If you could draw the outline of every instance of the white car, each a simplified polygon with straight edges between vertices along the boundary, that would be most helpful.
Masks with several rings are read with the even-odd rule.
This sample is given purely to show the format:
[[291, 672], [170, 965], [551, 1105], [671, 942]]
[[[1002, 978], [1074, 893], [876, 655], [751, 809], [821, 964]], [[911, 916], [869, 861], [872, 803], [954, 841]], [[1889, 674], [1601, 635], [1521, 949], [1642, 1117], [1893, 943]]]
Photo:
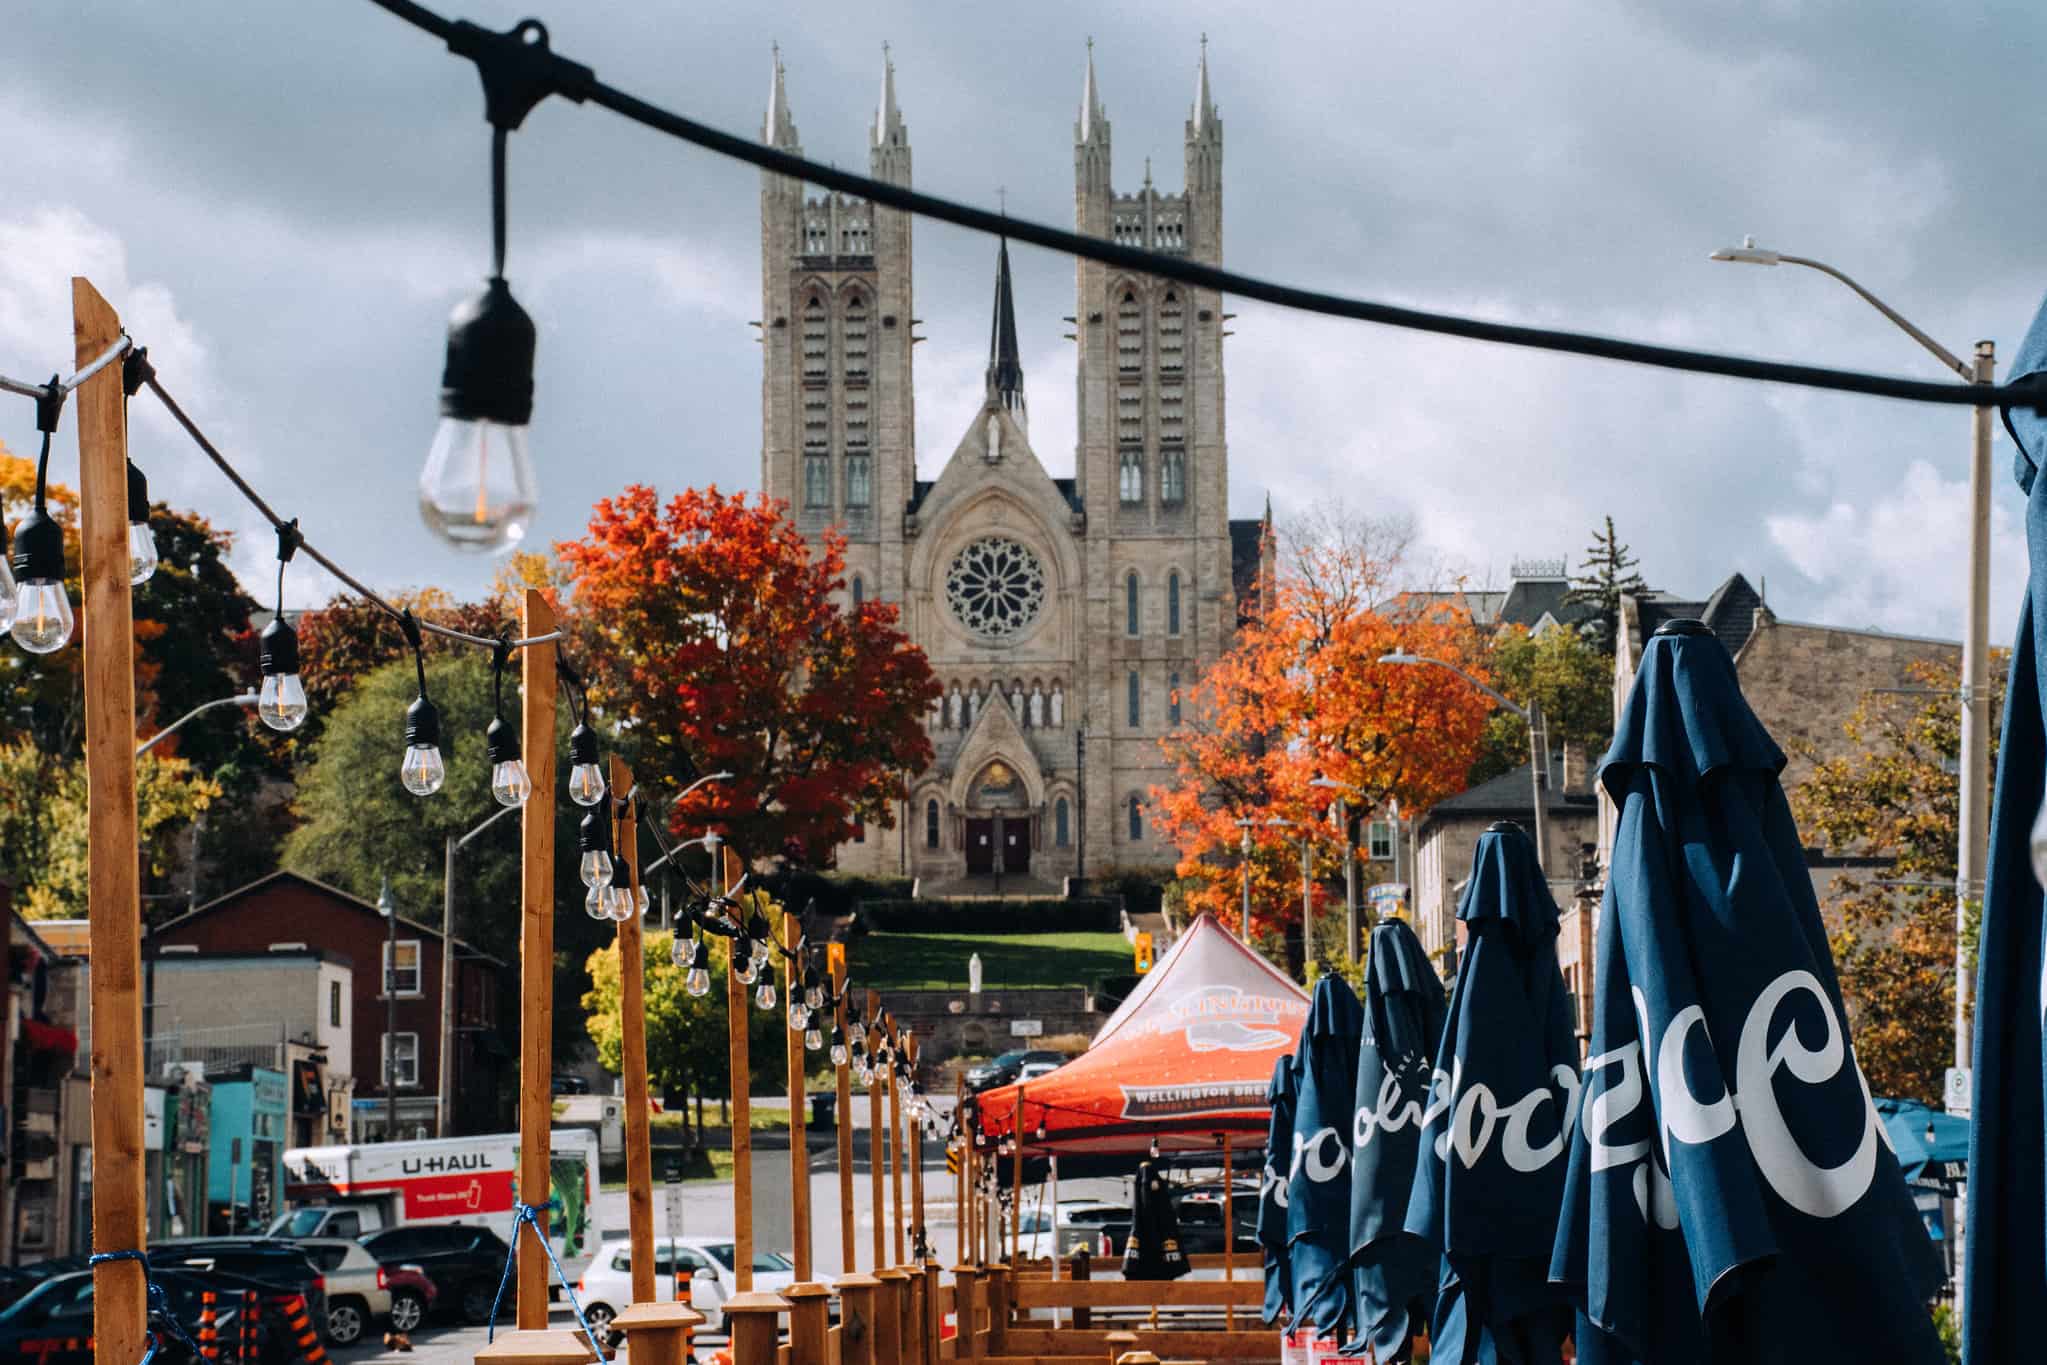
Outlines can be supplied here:
[[1018, 1083], [1028, 1082], [1050, 1074], [1062, 1066], [1063, 1062], [1035, 1061], [1024, 1064], [1018, 1075]]
[[[675, 1296], [673, 1277], [679, 1267], [691, 1279], [691, 1305], [705, 1317], [705, 1331], [724, 1331], [722, 1303], [736, 1292], [734, 1273], [734, 1245], [729, 1238], [704, 1237], [662, 1238], [655, 1240], [656, 1295], [666, 1300]], [[575, 1287], [576, 1295], [593, 1330], [608, 1337], [611, 1322], [632, 1300], [630, 1244], [623, 1240], [603, 1243]], [[794, 1283], [793, 1263], [779, 1252], [756, 1250], [753, 1259], [755, 1290], [775, 1293]]]

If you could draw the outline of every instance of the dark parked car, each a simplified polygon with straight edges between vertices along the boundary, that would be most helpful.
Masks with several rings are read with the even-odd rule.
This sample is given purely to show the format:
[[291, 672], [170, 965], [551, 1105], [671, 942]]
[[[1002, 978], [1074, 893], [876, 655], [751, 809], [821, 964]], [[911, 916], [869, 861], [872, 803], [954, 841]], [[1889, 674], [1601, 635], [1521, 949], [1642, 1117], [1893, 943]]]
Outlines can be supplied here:
[[0, 1309], [4, 1309], [26, 1295], [44, 1281], [59, 1275], [88, 1268], [84, 1257], [62, 1257], [16, 1266], [0, 1267]]
[[[10, 1365], [92, 1365], [93, 1273], [75, 1270], [47, 1277], [0, 1314], [0, 1361]], [[242, 1291], [253, 1289], [264, 1297], [255, 1328], [259, 1360], [269, 1365], [296, 1360], [298, 1346], [285, 1320], [285, 1303], [295, 1292], [235, 1276], [153, 1268], [150, 1275], [163, 1290], [171, 1315], [196, 1341], [206, 1289], [216, 1292], [214, 1324], [222, 1342], [240, 1342]], [[160, 1347], [154, 1359], [164, 1365], [199, 1365], [171, 1331], [159, 1331]]]
[[[1221, 1253], [1226, 1250], [1223, 1234], [1224, 1206], [1220, 1198], [1198, 1195], [1180, 1198], [1175, 1205], [1181, 1232], [1181, 1249], [1188, 1254]], [[1235, 1251], [1256, 1254], [1260, 1251], [1256, 1236], [1256, 1195], [1248, 1199], [1240, 1197], [1234, 1201]]]
[[366, 1235], [358, 1240], [381, 1262], [417, 1265], [435, 1285], [437, 1308], [454, 1311], [471, 1324], [486, 1322], [510, 1252], [506, 1242], [490, 1229], [473, 1225], [429, 1224], [401, 1226]]
[[311, 1319], [325, 1336], [328, 1316], [326, 1285], [323, 1274], [301, 1249], [287, 1241], [262, 1238], [213, 1238], [209, 1239], [173, 1239], [151, 1245], [148, 1254], [152, 1272], [159, 1268], [183, 1269], [203, 1275], [212, 1272], [279, 1289], [287, 1297], [292, 1294], [303, 1295]]
[[968, 1090], [975, 1092], [1013, 1083], [1027, 1064], [1042, 1062], [1057, 1066], [1069, 1060], [1066, 1054], [1049, 1050], [1036, 1049], [1008, 1051], [971, 1067], [964, 1073]]

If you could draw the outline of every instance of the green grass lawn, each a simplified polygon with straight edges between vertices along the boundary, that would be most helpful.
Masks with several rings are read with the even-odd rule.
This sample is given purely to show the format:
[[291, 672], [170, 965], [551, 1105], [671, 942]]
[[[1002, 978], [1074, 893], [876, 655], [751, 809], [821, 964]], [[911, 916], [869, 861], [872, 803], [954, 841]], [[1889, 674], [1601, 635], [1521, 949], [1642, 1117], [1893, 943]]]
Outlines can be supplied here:
[[978, 952], [982, 962], [984, 990], [1043, 986], [1086, 987], [1100, 977], [1131, 971], [1133, 950], [1120, 934], [1105, 932], [998, 934], [936, 934], [877, 932], [855, 939], [849, 946], [849, 974], [856, 985], [881, 990], [967, 988], [969, 956]]

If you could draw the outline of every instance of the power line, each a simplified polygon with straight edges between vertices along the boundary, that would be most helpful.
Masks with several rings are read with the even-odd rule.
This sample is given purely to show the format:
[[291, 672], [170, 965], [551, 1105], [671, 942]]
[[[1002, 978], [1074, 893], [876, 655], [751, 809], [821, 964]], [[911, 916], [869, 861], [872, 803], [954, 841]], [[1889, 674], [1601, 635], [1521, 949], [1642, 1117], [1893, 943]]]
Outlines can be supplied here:
[[[992, 235], [1003, 236], [1120, 269], [1310, 313], [1468, 339], [1696, 373], [1914, 401], [1968, 406], [2043, 407], [2047, 402], [2031, 385], [1977, 385], [1926, 381], [1684, 349], [1568, 331], [1495, 322], [1350, 298], [1270, 281], [1017, 218], [818, 163], [675, 113], [597, 80], [591, 70], [547, 51], [543, 29], [518, 74], [526, 88], [597, 104], [643, 126], [728, 157], [799, 180], [862, 197], [874, 203]], [[448, 43], [451, 51], [477, 62], [491, 84], [482, 40], [496, 36], [467, 21], [449, 21], [411, 0], [370, 0], [374, 4]]]

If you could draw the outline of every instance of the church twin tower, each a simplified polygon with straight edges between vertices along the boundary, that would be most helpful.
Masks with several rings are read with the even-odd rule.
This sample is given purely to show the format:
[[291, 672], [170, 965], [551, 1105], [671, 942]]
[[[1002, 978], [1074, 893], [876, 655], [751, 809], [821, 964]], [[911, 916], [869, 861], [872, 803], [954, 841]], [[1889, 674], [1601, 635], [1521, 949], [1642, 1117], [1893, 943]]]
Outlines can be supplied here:
[[[937, 761], [913, 780], [892, 834], [868, 827], [839, 851], [843, 869], [920, 877], [927, 893], [947, 889], [1056, 892], [1061, 877], [1174, 860], [1151, 826], [1149, 789], [1168, 777], [1159, 739], [1180, 721], [1184, 694], [1226, 647], [1266, 538], [1261, 523], [1229, 523], [1220, 296], [1084, 261], [1076, 263], [1077, 431], [1073, 478], [1052, 478], [1031, 446], [1007, 250], [999, 247], [984, 404], [935, 481], [916, 472], [912, 220], [906, 213], [762, 174], [762, 483], [814, 541], [831, 528], [845, 536], [847, 599], [895, 603], [947, 692], [928, 718]], [[1211, 97], [1204, 39], [1185, 136], [1184, 191], [1160, 193], [1147, 166], [1141, 190], [1121, 195], [1112, 188], [1110, 128], [1089, 50], [1075, 138], [1076, 226], [1082, 234], [1220, 265], [1222, 125]], [[887, 52], [869, 141], [870, 175], [893, 184], [911, 184], [911, 146]], [[802, 150], [777, 52], [762, 139], [794, 153]]]

